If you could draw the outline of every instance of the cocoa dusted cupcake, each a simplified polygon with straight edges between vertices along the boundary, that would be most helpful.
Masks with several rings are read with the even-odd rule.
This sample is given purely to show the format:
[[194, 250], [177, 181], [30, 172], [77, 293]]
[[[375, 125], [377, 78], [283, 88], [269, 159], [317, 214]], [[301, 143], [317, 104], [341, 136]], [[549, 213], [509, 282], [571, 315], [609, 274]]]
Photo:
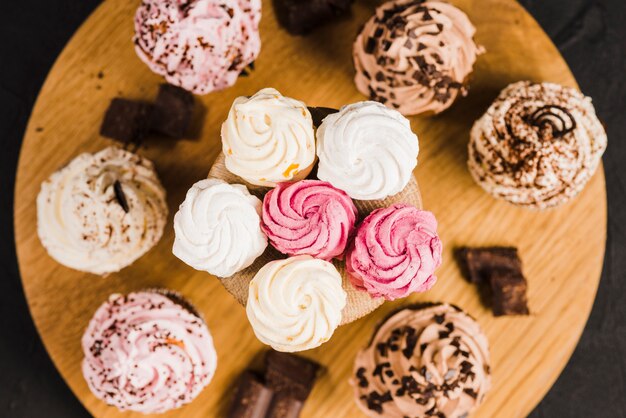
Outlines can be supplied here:
[[179, 294], [166, 290], [147, 290], [126, 295], [114, 294], [96, 311], [82, 338], [84, 357], [82, 365], [83, 374], [90, 389], [96, 397], [123, 411], [128, 410], [145, 413], [161, 413], [180, 407], [196, 398], [212, 379], [217, 365], [217, 358], [210, 332], [196, 310]]
[[535, 209], [546, 209], [564, 204], [581, 191], [597, 169], [607, 145], [607, 137], [604, 129], [597, 117], [591, 99], [575, 89], [551, 83], [536, 83], [522, 81], [510, 85], [503, 90], [483, 116], [476, 121], [471, 132], [468, 165], [470, 172], [477, 183], [491, 195], [517, 205]]
[[378, 7], [374, 16], [366, 23], [354, 44], [353, 57], [356, 70], [355, 82], [358, 89], [372, 100], [376, 100], [407, 115], [427, 113], [438, 113], [450, 107], [457, 97], [467, 93], [466, 83], [478, 55], [483, 51], [473, 40], [476, 30], [464, 12], [446, 2], [434, 0], [391, 0]]
[[487, 338], [473, 319], [457, 307], [446, 304], [429, 304], [404, 308], [391, 316], [379, 326], [368, 346], [358, 354], [355, 363], [354, 376], [350, 383], [354, 386], [357, 404], [366, 415], [373, 417], [401, 418], [406, 417], [435, 417], [458, 418], [467, 417], [482, 403], [491, 386], [490, 358]]

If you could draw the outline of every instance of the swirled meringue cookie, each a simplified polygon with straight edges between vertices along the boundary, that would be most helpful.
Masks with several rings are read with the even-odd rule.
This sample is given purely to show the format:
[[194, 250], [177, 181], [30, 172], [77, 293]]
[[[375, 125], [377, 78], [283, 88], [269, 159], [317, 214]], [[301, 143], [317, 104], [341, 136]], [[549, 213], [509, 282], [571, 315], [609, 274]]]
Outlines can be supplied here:
[[192, 401], [211, 381], [217, 365], [217, 358], [210, 332], [204, 322], [179, 295], [167, 292], [145, 291], [126, 295], [114, 294], [96, 311], [82, 338], [84, 357], [82, 364], [83, 375], [90, 389], [96, 397], [123, 411], [128, 410], [146, 413], [160, 413], [179, 407]]
[[429, 290], [437, 280], [434, 271], [442, 264], [442, 244], [437, 233], [437, 222], [433, 214], [405, 204], [397, 204], [386, 208], [377, 209], [367, 216], [358, 229], [353, 245], [348, 252], [346, 258], [346, 267], [353, 285], [358, 289], [366, 291], [373, 297], [383, 297], [389, 301], [405, 297], [415, 292], [423, 292]]
[[597, 169], [607, 145], [607, 135], [595, 112], [591, 100], [575, 89], [549, 83], [534, 83], [523, 81], [512, 84], [505, 88], [483, 116], [476, 121], [471, 132], [468, 165], [470, 172], [477, 183], [493, 196], [521, 206], [537, 209], [545, 209], [564, 204], [580, 192]]
[[471, 317], [459, 309], [447, 304], [425, 306], [414, 306], [400, 310], [380, 325], [367, 347], [357, 355], [352, 382], [357, 404], [367, 416], [393, 418], [430, 416], [452, 418], [466, 418], [482, 403], [491, 386], [489, 346], [487, 338], [478, 325]]
[[264, 199], [262, 217], [262, 228], [275, 248], [282, 253], [290, 255], [297, 255], [306, 254], [326, 260], [342, 256], [348, 242], [354, 231], [354, 227], [358, 213], [354, 204], [350, 198], [345, 192], [334, 187], [329, 183], [316, 180], [303, 180], [295, 183], [282, 183], [267, 193]]
[[135, 15], [135, 32], [134, 41], [137, 54], [154, 72], [165, 77], [168, 82], [197, 94], [205, 94], [215, 90], [223, 89], [234, 84], [242, 70], [255, 60], [259, 54], [261, 45], [258, 28], [261, 15], [261, 0], [143, 0]]
[[161, 185], [151, 162], [139, 156], [116, 147], [109, 147], [95, 154], [85, 153], [78, 156], [65, 167], [53, 174], [42, 185], [37, 200], [38, 234], [42, 243], [52, 258], [63, 265], [78, 270], [102, 275], [118, 271], [131, 264], [155, 245], [161, 238], [166, 221], [168, 211], [165, 199], [165, 192]]
[[450, 107], [459, 94], [465, 95], [467, 90], [464, 84], [471, 73], [478, 54], [483, 51], [473, 40], [476, 30], [465, 13], [448, 3], [435, 0], [396, 0], [387, 2], [378, 7], [375, 14], [365, 25], [354, 43], [353, 56], [356, 71], [355, 82], [358, 89], [372, 100], [378, 101], [408, 116], [427, 112], [438, 113]]
[[305, 255], [285, 259], [272, 261], [261, 268], [250, 283], [249, 293], [246, 308], [248, 319], [258, 339], [278, 351], [287, 352], [303, 351], [317, 347], [330, 339], [335, 329], [340, 323], [347, 296], [342, 287], [342, 277], [332, 263]]
[[198, 270], [202, 270], [219, 277], [228, 277], [249, 266], [262, 254], [267, 246], [267, 238], [260, 227], [261, 200], [250, 194], [244, 185], [230, 184], [218, 179], [205, 179], [194, 184], [189, 191], [174, 218], [175, 239], [173, 249], [173, 254], [190, 266]]
[[306, 177], [312, 169], [315, 159], [315, 139], [311, 114], [304, 103], [281, 95], [278, 91], [272, 88], [264, 88], [251, 97], [240, 97], [235, 100], [229, 112], [228, 118], [222, 125], [221, 134], [226, 167], [229, 171], [254, 185], [273, 187], [280, 182], [300, 180]]
[[331, 114], [324, 119], [317, 132], [318, 178], [328, 182], [338, 188], [347, 192], [350, 197], [360, 200], [373, 200], [382, 199], [400, 192], [405, 188], [416, 165], [419, 151], [418, 138], [411, 130], [410, 122], [399, 113], [376, 102], [366, 101], [343, 106], [338, 113]]

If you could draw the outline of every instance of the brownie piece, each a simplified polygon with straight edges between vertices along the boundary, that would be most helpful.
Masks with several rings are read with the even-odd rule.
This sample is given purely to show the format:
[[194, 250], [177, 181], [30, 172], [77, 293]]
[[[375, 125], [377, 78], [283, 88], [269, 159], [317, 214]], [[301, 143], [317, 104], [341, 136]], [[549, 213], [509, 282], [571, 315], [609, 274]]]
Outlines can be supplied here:
[[150, 128], [151, 117], [153, 110], [153, 106], [147, 103], [119, 98], [114, 98], [111, 102], [105, 114], [104, 118], [100, 131], [101, 135], [121, 142], [125, 144], [138, 144], [144, 139]]
[[302, 402], [306, 400], [314, 384], [320, 366], [316, 363], [298, 356], [271, 350], [267, 354], [265, 359], [266, 367], [265, 378], [267, 386], [281, 396], [286, 396]]
[[285, 395], [278, 394], [273, 398], [269, 409], [266, 415], [266, 418], [298, 418], [303, 406], [303, 402], [289, 396]]
[[272, 402], [273, 395], [273, 391], [265, 386], [255, 374], [251, 372], [244, 372], [239, 380], [232, 404], [227, 416], [230, 418], [265, 418], [268, 414], [269, 409]]
[[168, 84], [162, 84], [156, 99], [152, 116], [151, 126], [151, 130], [160, 134], [173, 138], [180, 138], [184, 137], [188, 130], [192, 119], [194, 108], [194, 98], [191, 93], [179, 87]]
[[477, 248], [461, 247], [455, 250], [455, 255], [465, 277], [472, 283], [476, 284], [489, 282], [489, 276], [492, 270], [497, 269], [504, 269], [521, 270], [521, 261], [518, 255], [517, 247], [487, 247]]
[[527, 289], [527, 282], [519, 270], [507, 269], [496, 269], [491, 272], [490, 281], [493, 294], [493, 312], [495, 316], [510, 315], [529, 315], [526, 293]]
[[294, 35], [303, 35], [308, 33], [319, 26], [335, 18], [348, 12], [351, 8], [352, 0], [273, 0], [275, 10], [279, 23], [290, 33]]
[[319, 128], [324, 118], [329, 115], [339, 111], [336, 109], [324, 107], [307, 107], [312, 116], [313, 124], [315, 128]]

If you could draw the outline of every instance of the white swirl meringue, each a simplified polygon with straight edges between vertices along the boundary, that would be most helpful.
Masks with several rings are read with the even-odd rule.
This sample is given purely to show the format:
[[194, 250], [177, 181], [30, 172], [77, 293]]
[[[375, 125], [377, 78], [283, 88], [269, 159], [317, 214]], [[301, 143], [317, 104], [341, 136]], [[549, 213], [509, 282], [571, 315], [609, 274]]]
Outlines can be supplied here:
[[155, 245], [161, 238], [168, 212], [163, 189], [151, 162], [135, 154], [116, 147], [109, 147], [95, 154], [85, 153], [78, 156], [65, 167], [53, 174], [42, 185], [37, 199], [38, 231], [41, 242], [52, 258], [63, 265], [78, 270], [102, 275], [118, 271], [131, 264]]
[[328, 182], [334, 186], [347, 192], [351, 198], [361, 200], [371, 200], [382, 199], [400, 192], [405, 188], [416, 165], [419, 151], [418, 138], [411, 130], [410, 122], [398, 112], [374, 101], [365, 101], [343, 106], [338, 113], [331, 114], [324, 119], [317, 132], [317, 155], [319, 159], [318, 178]]
[[235, 100], [221, 129], [221, 135], [226, 166], [229, 171], [254, 185], [273, 187], [278, 183], [303, 179], [309, 174], [315, 161], [315, 139], [311, 114], [304, 103], [281, 95], [278, 91], [272, 88], [264, 88], [251, 97], [240, 97]]
[[342, 287], [342, 277], [331, 262], [304, 255], [270, 262], [260, 269], [250, 283], [246, 309], [248, 318], [257, 338], [277, 351], [292, 352], [307, 350], [317, 347], [330, 339], [335, 329], [340, 323], [347, 296]]
[[260, 227], [261, 200], [250, 194], [244, 185], [230, 184], [218, 179], [205, 179], [194, 184], [189, 191], [174, 218], [175, 241], [173, 247], [173, 254], [190, 266], [198, 270], [202, 270], [219, 277], [228, 277], [249, 266], [262, 254], [267, 246], [267, 238]]

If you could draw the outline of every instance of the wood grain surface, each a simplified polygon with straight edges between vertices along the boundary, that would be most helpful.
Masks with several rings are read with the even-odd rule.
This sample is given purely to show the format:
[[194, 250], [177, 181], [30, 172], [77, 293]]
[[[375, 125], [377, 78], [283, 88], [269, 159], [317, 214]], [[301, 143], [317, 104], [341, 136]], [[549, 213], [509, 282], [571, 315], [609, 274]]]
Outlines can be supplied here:
[[[459, 305], [479, 320], [491, 343], [494, 387], [476, 417], [524, 417], [549, 389], [571, 355], [591, 309], [601, 271], [606, 233], [606, 199], [603, 174], [600, 169], [580, 197], [561, 209], [542, 213], [526, 211], [492, 199], [473, 183], [465, 165], [469, 127], [506, 84], [522, 79], [545, 80], [576, 86], [575, 80], [554, 46], [530, 16], [514, 0], [454, 0], [455, 4], [467, 12], [478, 28], [477, 40], [489, 51], [478, 60], [469, 95], [444, 114], [433, 118], [411, 118], [413, 128], [420, 137], [420, 162], [416, 170], [425, 208], [437, 214], [444, 247], [444, 264], [438, 271], [439, 281], [429, 293], [381, 306], [375, 313], [338, 329], [330, 343], [304, 354], [326, 365], [326, 373], [321, 377], [305, 407], [303, 416], [336, 417], [359, 416], [347, 381], [356, 351], [366, 343], [375, 324], [392, 309], [410, 301], [447, 301]], [[186, 266], [170, 254], [174, 236], [170, 223], [160, 244], [131, 267], [105, 278], [76, 272], [56, 264], [44, 251], [37, 237], [35, 199], [42, 181], [82, 151], [96, 151], [111, 143], [98, 135], [101, 118], [112, 96], [152, 99], [161, 80], [141, 63], [132, 49], [132, 17], [137, 1], [106, 0], [76, 34], [54, 66], [42, 90], [27, 128], [18, 169], [15, 200], [15, 231], [21, 275], [33, 317], [46, 346], [63, 377], [93, 415], [105, 418], [122, 415], [90, 394], [80, 372], [81, 351], [80, 338], [89, 318], [110, 293], [162, 286], [179, 290], [201, 310], [214, 336], [220, 362], [214, 380], [192, 404], [163, 416], [205, 417], [222, 415], [229, 401], [230, 388], [237, 375], [265, 349], [252, 333], [242, 308], [215, 280]], [[351, 43], [359, 26], [370, 16], [378, 1], [357, 1], [352, 18], [305, 38], [292, 38], [278, 28], [268, 0], [261, 26], [263, 49], [254, 73], [230, 89], [201, 98], [207, 111], [197, 140], [152, 142], [139, 152], [155, 162], [168, 194], [170, 220], [190, 185], [204, 177], [219, 151], [219, 128], [233, 99], [270, 85], [309, 104], [333, 107], [363, 99], [352, 84]], [[480, 302], [476, 290], [462, 279], [451, 255], [455, 245], [491, 245], [496, 244], [519, 246], [529, 284], [531, 316], [524, 318], [494, 318]]]

